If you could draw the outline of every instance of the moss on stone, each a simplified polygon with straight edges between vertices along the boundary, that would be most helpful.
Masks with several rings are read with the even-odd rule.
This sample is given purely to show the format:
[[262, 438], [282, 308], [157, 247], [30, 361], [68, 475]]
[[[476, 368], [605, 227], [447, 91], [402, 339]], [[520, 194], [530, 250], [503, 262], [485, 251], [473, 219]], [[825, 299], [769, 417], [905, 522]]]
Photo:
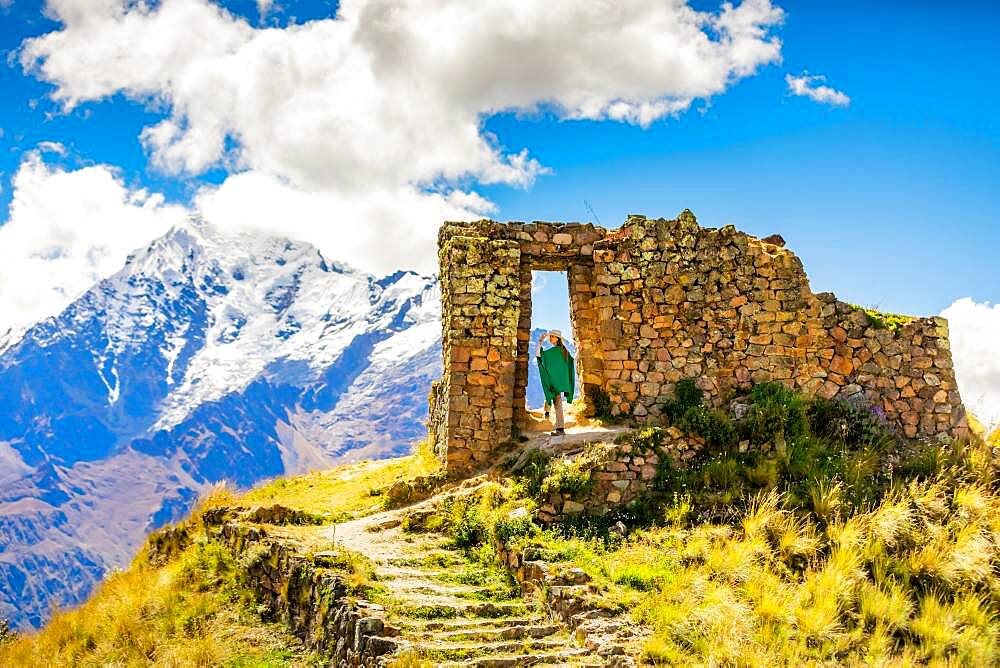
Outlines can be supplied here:
[[887, 330], [893, 333], [897, 332], [901, 327], [915, 319], [914, 317], [900, 314], [879, 311], [873, 308], [868, 308], [852, 304], [852, 307], [863, 312], [868, 316], [870, 326], [877, 330]]

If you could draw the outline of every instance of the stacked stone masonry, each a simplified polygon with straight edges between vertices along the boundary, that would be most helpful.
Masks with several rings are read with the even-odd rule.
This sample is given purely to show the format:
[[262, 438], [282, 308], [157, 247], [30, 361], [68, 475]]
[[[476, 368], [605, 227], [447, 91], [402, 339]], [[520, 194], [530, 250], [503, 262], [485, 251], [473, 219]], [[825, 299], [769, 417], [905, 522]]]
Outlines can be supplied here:
[[621, 229], [610, 230], [586, 224], [472, 222], [444, 224], [438, 235], [442, 293], [444, 374], [431, 393], [430, 430], [438, 451], [453, 473], [465, 473], [491, 462], [494, 449], [515, 437], [526, 419], [524, 399], [529, 369], [532, 270], [567, 271], [573, 337], [578, 349], [578, 373], [589, 412], [593, 398], [606, 392], [613, 414], [652, 424], [662, 423], [662, 408], [681, 378], [696, 377], [708, 400], [718, 406], [729, 393], [772, 379], [811, 395], [865, 401], [877, 408], [907, 437], [964, 437], [969, 430], [953, 372], [946, 320], [939, 318], [913, 318], [897, 329], [881, 328], [862, 310], [837, 300], [832, 293], [812, 293], [801, 262], [777, 237], [763, 241], [730, 227], [702, 228], [688, 210], [671, 220], [630, 216]]
[[653, 486], [660, 463], [666, 458], [674, 468], [684, 468], [705, 446], [704, 440], [697, 436], [683, 434], [680, 430], [674, 427], [668, 427], [666, 439], [660, 447], [641, 451], [629, 444], [593, 443], [586, 454], [580, 455], [584, 470], [589, 474], [592, 484], [585, 492], [569, 493], [552, 492], [538, 509], [537, 518], [544, 525], [562, 522], [576, 515], [584, 514], [603, 516], [613, 509], [627, 505], [643, 496]]

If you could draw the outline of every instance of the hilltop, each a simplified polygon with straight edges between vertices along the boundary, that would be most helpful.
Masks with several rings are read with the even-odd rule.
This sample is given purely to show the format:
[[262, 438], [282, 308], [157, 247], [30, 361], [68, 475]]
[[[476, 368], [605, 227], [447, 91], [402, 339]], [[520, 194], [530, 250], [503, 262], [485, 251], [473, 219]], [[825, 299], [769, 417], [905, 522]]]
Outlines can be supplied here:
[[680, 383], [668, 426], [635, 429], [579, 419], [564, 438], [549, 438], [537, 415], [524, 443], [512, 443], [494, 466], [466, 479], [447, 479], [427, 447], [407, 458], [365, 463], [274, 481], [239, 497], [219, 489], [183, 522], [153, 534], [128, 570], [112, 576], [79, 610], [59, 613], [41, 633], [3, 644], [0, 660], [4, 665], [119, 664], [267, 666], [320, 664], [335, 658], [350, 665], [687, 665], [932, 664], [985, 665], [995, 660], [1000, 633], [997, 564], [1000, 541], [1000, 468], [994, 448], [976, 436], [964, 441], [920, 441], [898, 436], [875, 414], [844, 402], [805, 397], [773, 383], [761, 383], [720, 410], [707, 408], [694, 384]]

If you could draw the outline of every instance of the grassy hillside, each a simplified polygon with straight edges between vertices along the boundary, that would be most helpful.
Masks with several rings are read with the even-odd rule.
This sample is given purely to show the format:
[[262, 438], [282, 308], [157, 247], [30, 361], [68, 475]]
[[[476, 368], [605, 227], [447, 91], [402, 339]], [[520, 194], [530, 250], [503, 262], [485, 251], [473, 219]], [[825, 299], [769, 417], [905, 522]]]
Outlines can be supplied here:
[[[1000, 656], [1000, 476], [998, 435], [957, 443], [902, 442], [874, 414], [843, 403], [804, 398], [773, 384], [760, 385], [744, 398], [739, 417], [703, 406], [694, 385], [684, 384], [667, 410], [675, 426], [704, 438], [707, 449], [682, 470], [662, 459], [652, 496], [606, 517], [586, 517], [544, 529], [531, 522], [531, 513], [551, 492], [585, 491], [591, 483], [585, 463], [535, 455], [517, 474], [498, 475], [468, 494], [442, 497], [434, 513], [402, 526], [406, 531], [443, 533], [480, 569], [499, 581], [496, 545], [531, 551], [556, 569], [581, 568], [601, 590], [601, 604], [651, 629], [643, 650], [646, 662], [661, 665], [994, 665]], [[78, 610], [57, 613], [44, 631], [0, 643], [0, 665], [304, 666], [319, 663], [279, 626], [262, 624], [242, 579], [240, 562], [218, 544], [198, 541], [165, 566], [153, 567], [142, 553], [128, 571], [114, 575]], [[385, 508], [386, 491], [395, 482], [431, 472], [436, 464], [427, 452], [405, 459], [355, 465], [273, 482], [237, 498], [220, 488], [185, 523], [198, 524], [205, 511], [219, 505], [283, 504], [326, 524]], [[619, 442], [638, 451], [654, 449], [667, 437], [664, 429], [646, 428], [622, 434]], [[405, 665], [430, 665], [415, 655]]]
[[[56, 612], [41, 632], [0, 638], [0, 666], [50, 667], [57, 666], [223, 666], [234, 668], [322, 665], [318, 658], [310, 655], [278, 624], [263, 624], [241, 578], [241, 564], [225, 547], [202, 540], [193, 544], [164, 566], [151, 566], [145, 547], [128, 570], [111, 574], [85, 604], [76, 609]], [[239, 497], [222, 485], [205, 499], [183, 525], [198, 526], [206, 510], [225, 505], [278, 504], [314, 515], [319, 522], [343, 519], [382, 509], [382, 492], [396, 481], [429, 472], [435, 465], [425, 451], [413, 456], [378, 462], [366, 462], [287, 479], [277, 479]]]
[[[549, 562], [582, 569], [605, 590], [604, 602], [652, 628], [644, 659], [662, 665], [798, 666], [803, 665], [995, 665], [1000, 657], [1000, 481], [996, 449], [978, 438], [968, 443], [926, 444], [901, 442], [872, 414], [841, 403], [807, 399], [775, 386], [758, 386], [749, 397], [745, 416], [740, 421], [700, 406], [697, 395], [686, 405], [674, 405], [675, 423], [706, 437], [710, 448], [684, 471], [661, 465], [655, 495], [644, 503], [605, 518], [585, 518], [544, 531], [524, 521], [517, 508], [539, 505], [551, 491], [587, 490], [589, 472], [577, 463], [536, 461], [527, 474], [501, 481], [464, 503], [445, 504], [429, 526], [447, 530], [458, 543], [480, 553], [499, 541], [531, 552]], [[624, 440], [640, 453], [664, 437], [663, 429], [645, 429], [628, 434]], [[730, 447], [741, 439], [781, 445], [764, 452]]]

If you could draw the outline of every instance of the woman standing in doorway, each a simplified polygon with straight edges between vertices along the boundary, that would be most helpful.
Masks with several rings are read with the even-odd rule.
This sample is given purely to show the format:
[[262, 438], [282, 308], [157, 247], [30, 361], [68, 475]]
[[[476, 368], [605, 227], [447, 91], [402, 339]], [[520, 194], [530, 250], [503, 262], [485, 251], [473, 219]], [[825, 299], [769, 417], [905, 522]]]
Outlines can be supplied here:
[[[538, 364], [541, 383], [547, 404], [553, 405], [555, 415], [553, 436], [565, 434], [562, 397], [564, 393], [568, 402], [572, 403], [574, 395], [575, 379], [574, 359], [564, 344], [561, 332], [557, 330], [552, 330], [540, 337], [536, 359]], [[552, 345], [544, 350], [543, 345], [546, 341]]]

